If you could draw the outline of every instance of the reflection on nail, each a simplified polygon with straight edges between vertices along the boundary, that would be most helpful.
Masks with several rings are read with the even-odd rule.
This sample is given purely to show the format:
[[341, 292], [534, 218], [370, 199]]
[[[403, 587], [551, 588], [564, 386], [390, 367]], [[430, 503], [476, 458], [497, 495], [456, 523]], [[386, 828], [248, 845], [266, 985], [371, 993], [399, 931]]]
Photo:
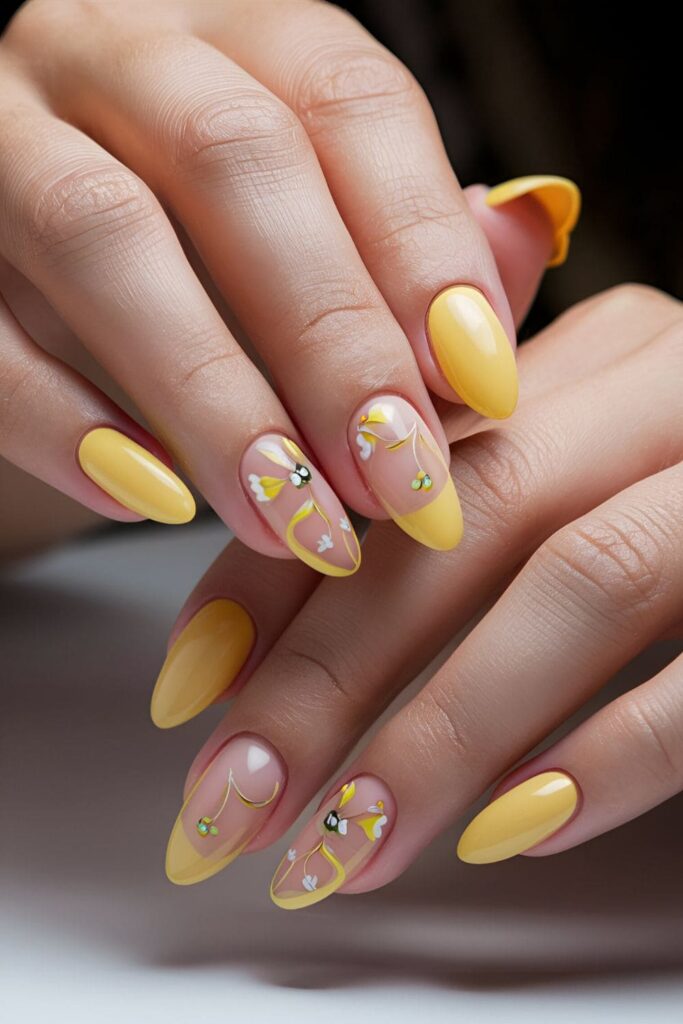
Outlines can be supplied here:
[[239, 603], [226, 599], [216, 599], [203, 606], [186, 625], [170, 649], [161, 670], [152, 696], [151, 715], [154, 722], [159, 728], [170, 728], [188, 721], [207, 707], [231, 685], [245, 663], [253, 646], [256, 633], [250, 616]]
[[489, 302], [479, 290], [469, 285], [457, 285], [447, 288], [435, 297], [429, 308], [427, 318], [427, 332], [434, 356], [448, 383], [467, 405], [486, 417], [500, 419], [509, 417], [515, 409], [518, 398], [518, 379], [515, 355], [505, 331]]
[[186, 486], [174, 472], [142, 446], [116, 429], [101, 427], [91, 431], [84, 436], [78, 448], [78, 461], [84, 473], [103, 490], [126, 508], [148, 519], [167, 524], [184, 524], [193, 519], [196, 510], [194, 499]]
[[240, 472], [245, 490], [259, 512], [295, 555], [319, 572], [333, 576], [348, 576], [358, 569], [361, 559], [360, 546], [354, 530], [339, 499], [322, 475], [312, 464], [295, 442], [281, 435], [270, 434], [261, 437], [248, 448], [243, 458]]
[[371, 776], [361, 776], [342, 786], [339, 792], [324, 804], [299, 834], [281, 861], [271, 883], [271, 899], [283, 909], [299, 909], [321, 901], [336, 891], [368, 862], [386, 838], [395, 821], [395, 802], [387, 786], [380, 780]]
[[513, 857], [535, 846], [553, 834], [573, 816], [578, 800], [578, 788], [571, 777], [559, 771], [550, 771], [529, 778], [503, 794], [482, 810], [472, 821], [461, 836], [457, 851], [459, 858], [467, 863], [478, 864], [492, 863]]
[[214, 758], [188, 796], [173, 827], [167, 848], [166, 871], [170, 881], [180, 885], [194, 884], [211, 876], [235, 860], [261, 829], [274, 810], [282, 794], [286, 780], [286, 772], [283, 762], [272, 746], [258, 736], [240, 735], [230, 740]]

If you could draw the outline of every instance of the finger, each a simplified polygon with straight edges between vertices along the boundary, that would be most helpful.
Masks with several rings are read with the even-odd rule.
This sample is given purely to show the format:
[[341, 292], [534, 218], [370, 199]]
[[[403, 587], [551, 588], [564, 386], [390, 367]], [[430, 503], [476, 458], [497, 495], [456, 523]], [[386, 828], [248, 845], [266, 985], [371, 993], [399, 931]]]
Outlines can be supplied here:
[[491, 803], [472, 821], [459, 840], [458, 855], [469, 863], [493, 863], [522, 853], [539, 857], [569, 849], [643, 814], [683, 789], [683, 657], [679, 657], [652, 679], [604, 707], [559, 742], [515, 770], [496, 789]]
[[[364, 265], [332, 199], [307, 135], [290, 109], [233, 63], [202, 41], [171, 36], [151, 49], [147, 40], [96, 33], [73, 56], [89, 84], [69, 101], [68, 91], [55, 98], [66, 115], [97, 136], [165, 196], [269, 368], [277, 386], [340, 493], [359, 510], [375, 516], [383, 509], [414, 537], [436, 548], [456, 546], [462, 527], [456, 495], [446, 469], [443, 434], [408, 343]], [[418, 439], [413, 466], [393, 465], [390, 475], [371, 473], [356, 444], [359, 422], [379, 403], [390, 406], [388, 431], [412, 431]], [[319, 528], [315, 538], [325, 559], [332, 561], [348, 544], [337, 517]], [[250, 488], [263, 508], [270, 509], [268, 489]], [[114, 46], [128, 73], [117, 72], [118, 61], [102, 57], [103, 45], [109, 56]], [[410, 487], [421, 471], [431, 484], [426, 488]], [[244, 483], [265, 473], [251, 469]], [[392, 405], [393, 395], [402, 395], [397, 412]]]
[[[176, 236], [153, 195], [139, 179], [73, 127], [49, 115], [30, 96], [21, 100], [22, 118], [16, 118], [16, 93], [2, 93], [5, 129], [0, 150], [0, 193], [4, 198], [4, 215], [0, 223], [0, 248], [6, 258], [34, 283], [96, 358], [131, 397], [215, 509], [249, 545], [280, 557], [290, 551], [323, 573], [344, 576], [357, 569], [361, 554], [354, 534], [338, 526], [345, 514], [339, 499], [299, 447], [294, 426], [265, 381], [234, 340], [190, 268]], [[316, 543], [322, 532], [329, 534], [333, 547], [321, 554]], [[265, 495], [280, 497], [277, 503], [261, 499]], [[305, 478], [305, 501], [298, 491]]]
[[85, 379], [40, 348], [21, 328], [4, 302], [0, 298], [0, 456], [99, 513], [124, 522], [146, 517], [164, 523], [186, 523], [194, 517], [195, 503], [187, 487], [171, 469], [169, 457], [159, 443]]
[[[242, 17], [227, 33], [223, 24], [200, 20], [197, 28], [294, 109], [309, 134], [335, 201], [369, 270], [412, 344], [429, 389], [452, 400], [455, 392], [485, 415], [507, 417], [516, 404], [516, 373], [509, 343], [514, 343], [514, 330], [507, 300], [486, 241], [462, 194], [447, 158], [429, 104], [408, 70], [344, 13], [329, 5], [273, 4], [263, 25]], [[474, 320], [487, 339], [491, 355], [484, 359], [477, 332], [468, 328]]]
[[578, 219], [580, 207], [580, 193], [572, 181], [552, 176], [532, 176], [507, 182], [490, 189], [480, 186], [471, 186], [465, 190], [467, 200], [491, 247], [516, 326], [523, 321], [537, 292], [547, 266], [559, 266], [567, 257], [570, 235]]
[[[583, 513], [675, 454], [671, 438], [682, 428], [672, 421], [675, 385], [669, 377], [670, 394], [632, 407], [632, 380], [644, 381], [644, 366], [662, 365], [666, 342], [658, 349], [619, 373], [596, 375], [581, 406], [580, 431], [570, 429], [577, 423], [577, 396], [538, 402], [533, 420], [528, 406], [519, 413], [526, 479], [509, 476], [513, 450], [502, 440], [513, 428], [471, 439], [459, 446], [454, 462], [457, 473], [468, 475], [475, 524], [459, 549], [457, 567], [448, 556], [413, 556], [381, 527], [373, 527], [366, 544], [367, 580], [350, 581], [334, 601], [324, 586], [317, 591], [277, 645], [198, 756], [188, 779], [188, 788], [213, 772], [211, 758], [236, 732], [258, 733], [277, 748], [290, 773], [290, 781], [279, 805], [259, 836], [258, 846], [267, 844], [289, 825], [317, 789], [344, 758], [360, 733], [404, 684], [408, 682], [554, 528]], [[563, 447], [563, 473], [547, 460], [547, 435], [531, 425], [547, 423], [551, 409]], [[595, 458], [595, 434], [604, 439], [605, 469], [585, 477], [586, 459]], [[604, 415], [606, 409], [619, 426], [609, 439]]]
[[159, 728], [171, 728], [189, 720], [223, 695], [235, 696], [316, 587], [319, 578], [301, 563], [283, 560], [273, 561], [233, 541], [220, 555], [200, 581], [182, 610], [171, 632], [167, 655], [156, 683], [151, 703], [151, 717]]

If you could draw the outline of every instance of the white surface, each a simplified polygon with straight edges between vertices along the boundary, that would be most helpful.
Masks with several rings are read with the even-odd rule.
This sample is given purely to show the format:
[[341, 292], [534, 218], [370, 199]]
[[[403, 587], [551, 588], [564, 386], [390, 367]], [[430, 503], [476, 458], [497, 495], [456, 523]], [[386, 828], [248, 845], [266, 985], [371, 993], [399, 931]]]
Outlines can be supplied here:
[[362, 1022], [558, 1022], [671, 1022], [683, 1020], [683, 804], [679, 798], [626, 827], [562, 856], [540, 860], [523, 859], [481, 870], [459, 864], [454, 855], [455, 827], [399, 881], [374, 895], [330, 900], [305, 912], [285, 913], [270, 905], [266, 888], [281, 847], [250, 856], [200, 886], [174, 889], [163, 877], [163, 853], [185, 772], [215, 713], [174, 732], [158, 733], [147, 719], [150, 689], [164, 651], [166, 633], [186, 594], [227, 538], [224, 529], [208, 522], [179, 530], [132, 528], [37, 559], [0, 577], [0, 796], [1, 804], [0, 1003], [3, 1021], [42, 1022], [248, 1022], [351, 1019]]

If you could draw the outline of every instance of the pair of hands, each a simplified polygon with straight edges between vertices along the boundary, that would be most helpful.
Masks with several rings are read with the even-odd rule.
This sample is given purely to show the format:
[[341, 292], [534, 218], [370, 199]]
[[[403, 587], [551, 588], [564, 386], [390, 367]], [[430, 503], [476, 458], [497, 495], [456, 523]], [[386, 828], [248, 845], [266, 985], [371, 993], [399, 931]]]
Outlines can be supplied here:
[[[458, 188], [424, 97], [404, 69], [338, 9], [304, 2], [143, 5], [59, 5], [31, 0], [11, 25], [0, 52], [3, 140], [0, 150], [2, 335], [2, 455], [98, 512], [119, 519], [187, 520], [194, 504], [161, 445], [122, 409], [138, 410], [239, 538], [209, 572], [183, 611], [153, 701], [158, 724], [174, 725], [251, 680], [195, 763], [169, 847], [168, 872], [178, 882], [197, 881], [222, 867], [248, 846], [265, 846], [286, 828], [384, 706], [473, 614], [504, 589], [502, 597], [425, 689], [378, 734], [282, 861], [271, 890], [281, 906], [303, 906], [338, 890], [370, 889], [391, 879], [492, 781], [548, 733], [625, 661], [681, 620], [681, 512], [680, 312], [671, 300], [639, 288], [613, 293], [570, 313], [521, 352], [522, 409], [502, 428], [443, 402], [458, 397], [488, 416], [506, 416], [515, 405], [517, 380], [509, 345], [549, 259], [561, 260], [578, 201], [571, 184], [535, 178], [494, 190]], [[460, 853], [471, 861], [562, 849], [641, 812], [681, 786], [680, 663], [617, 703], [503, 783], [508, 794], [467, 832]], [[364, 547], [365, 571], [351, 580], [322, 582], [289, 553], [329, 575], [350, 575], [360, 555], [339, 497], [372, 519], [390, 514], [409, 535], [434, 548], [451, 548], [460, 537], [459, 505], [444, 461], [455, 439], [452, 464], [468, 527], [457, 553], [434, 555], [388, 526], [373, 526]], [[276, 385], [274, 392], [225, 325], [234, 317]], [[302, 434], [328, 477], [301, 456]]]

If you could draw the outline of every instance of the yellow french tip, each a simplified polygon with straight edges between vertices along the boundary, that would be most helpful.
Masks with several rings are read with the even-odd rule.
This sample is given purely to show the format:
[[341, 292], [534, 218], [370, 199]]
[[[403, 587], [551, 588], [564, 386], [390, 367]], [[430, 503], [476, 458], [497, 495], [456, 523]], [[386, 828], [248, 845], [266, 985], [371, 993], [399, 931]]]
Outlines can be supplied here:
[[563, 177], [550, 175], [535, 175], [516, 178], [498, 185], [489, 191], [486, 198], [487, 205], [497, 207], [525, 195], [532, 195], [543, 207], [552, 225], [554, 234], [554, 243], [553, 252], [548, 263], [549, 268], [558, 266], [565, 262], [568, 252], [570, 235], [579, 218], [581, 206], [581, 194], [577, 185], [569, 179]]
[[201, 712], [230, 687], [248, 658], [255, 639], [255, 629], [251, 617], [241, 605], [230, 599], [216, 599], [203, 606], [186, 625], [170, 649], [156, 683], [151, 702], [151, 716], [154, 724], [161, 728], [172, 728], [189, 720]]
[[478, 814], [464, 831], [458, 843], [457, 854], [462, 861], [472, 864], [488, 864], [511, 858], [532, 848], [559, 830], [573, 815], [578, 802], [578, 789], [571, 777], [559, 771], [549, 771], [530, 778], [501, 795]]
[[183, 524], [193, 520], [196, 510], [194, 499], [186, 486], [173, 471], [143, 447], [123, 433], [111, 428], [101, 427], [91, 431], [82, 439], [77, 452], [79, 464], [86, 475], [103, 490], [126, 508], [146, 518], [165, 524]]
[[432, 549], [445, 551], [455, 548], [463, 537], [463, 516], [456, 489], [449, 475], [444, 486], [438, 496], [429, 504], [411, 513], [394, 516], [395, 522], [401, 529], [418, 542]]
[[449, 384], [465, 403], [485, 417], [498, 419], [508, 418], [515, 409], [518, 398], [518, 379], [515, 355], [504, 328], [486, 298], [478, 289], [468, 285], [456, 285], [447, 288], [435, 297], [429, 308], [427, 316], [427, 333], [436, 360]]

